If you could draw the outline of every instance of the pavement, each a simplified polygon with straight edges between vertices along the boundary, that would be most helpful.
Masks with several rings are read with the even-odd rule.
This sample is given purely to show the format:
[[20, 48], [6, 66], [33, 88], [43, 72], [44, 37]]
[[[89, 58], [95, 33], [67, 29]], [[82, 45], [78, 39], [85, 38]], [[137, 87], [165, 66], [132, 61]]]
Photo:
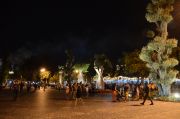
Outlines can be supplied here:
[[151, 101], [147, 101], [144, 105], [140, 105], [140, 101], [118, 102], [111, 102], [111, 94], [105, 95], [99, 95], [91, 96], [87, 99], [83, 99], [83, 103], [79, 103], [76, 107], [75, 104], [75, 100], [68, 100], [66, 99], [63, 91], [59, 92], [58, 90], [52, 89], [48, 89], [44, 92], [42, 89], [36, 91], [29, 94], [25, 93], [18, 97], [17, 101], [12, 101], [11, 91], [0, 91], [0, 119], [180, 119], [180, 103], [174, 102], [153, 101], [155, 105], [149, 105]]

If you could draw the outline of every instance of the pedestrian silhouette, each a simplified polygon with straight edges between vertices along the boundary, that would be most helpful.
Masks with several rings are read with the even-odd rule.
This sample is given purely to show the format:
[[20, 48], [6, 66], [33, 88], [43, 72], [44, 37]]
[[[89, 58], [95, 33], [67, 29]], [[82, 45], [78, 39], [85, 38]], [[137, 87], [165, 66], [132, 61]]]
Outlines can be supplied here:
[[151, 88], [151, 83], [148, 85], [147, 81], [145, 84], [144, 91], [144, 98], [142, 103], [139, 104], [143, 105], [144, 105], [144, 104], [148, 98], [151, 102], [150, 106], [151, 105], [153, 105], [154, 104], [152, 98], [150, 94]]

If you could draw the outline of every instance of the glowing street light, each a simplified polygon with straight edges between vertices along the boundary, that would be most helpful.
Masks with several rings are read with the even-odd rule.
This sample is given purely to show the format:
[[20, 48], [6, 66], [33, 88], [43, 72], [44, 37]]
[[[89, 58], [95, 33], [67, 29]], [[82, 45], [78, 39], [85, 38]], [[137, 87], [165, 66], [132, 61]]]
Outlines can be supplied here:
[[40, 79], [45, 81], [47, 84], [47, 80], [49, 77], [50, 73], [51, 72], [45, 69], [46, 68], [41, 68], [40, 71]]
[[41, 68], [40, 71], [41, 72], [45, 72], [47, 70], [45, 68]]
[[9, 71], [9, 74], [14, 74], [14, 71]]
[[75, 70], [76, 73], [79, 73], [79, 70]]

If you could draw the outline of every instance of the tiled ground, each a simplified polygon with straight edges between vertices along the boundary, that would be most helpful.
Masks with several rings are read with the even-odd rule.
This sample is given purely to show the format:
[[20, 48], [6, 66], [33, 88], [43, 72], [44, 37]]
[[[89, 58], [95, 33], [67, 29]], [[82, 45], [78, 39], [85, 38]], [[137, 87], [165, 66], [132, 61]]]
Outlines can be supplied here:
[[48, 89], [48, 90], [44, 92], [41, 90], [38, 91], [29, 95], [26, 94], [22, 96], [16, 101], [11, 101], [10, 93], [5, 95], [0, 94], [0, 119], [180, 119], [180, 103], [166, 102], [155, 101], [155, 105], [151, 106], [148, 100], [144, 106], [140, 106], [140, 101], [132, 101], [124, 103], [125, 102], [111, 102], [111, 98], [110, 95], [106, 96], [93, 96], [88, 99], [84, 99], [84, 103], [80, 104], [76, 106], [74, 104], [74, 100], [65, 100], [63, 94], [57, 91], [52, 89]]

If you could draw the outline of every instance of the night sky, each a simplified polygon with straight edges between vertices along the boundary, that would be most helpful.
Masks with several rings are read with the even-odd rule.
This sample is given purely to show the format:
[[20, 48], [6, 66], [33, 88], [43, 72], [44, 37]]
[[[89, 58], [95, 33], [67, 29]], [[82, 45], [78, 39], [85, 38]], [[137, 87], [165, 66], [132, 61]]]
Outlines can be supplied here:
[[[37, 0], [33, 2], [27, 0], [19, 2], [6, 2], [1, 6], [0, 25], [0, 57], [2, 57], [6, 52], [10, 52], [11, 54], [15, 54], [19, 52], [26, 54], [30, 56], [44, 57], [44, 60], [48, 60], [54, 63], [63, 62], [65, 58], [64, 49], [72, 49], [77, 61], [84, 61], [88, 59], [93, 57], [95, 53], [105, 53], [114, 60], [115, 60], [121, 57], [123, 52], [129, 52], [135, 49], [141, 49], [142, 46], [146, 44], [148, 40], [146, 39], [145, 34], [148, 28], [148, 24], [145, 18], [145, 10], [148, 0], [133, 0], [115, 1], [105, 0], [101, 1], [97, 0], [96, 1], [90, 0], [83, 0], [79, 1], [75, 0], [60, 0], [59, 2], [47, 1], [39, 1]], [[169, 34], [172, 36], [180, 39], [180, 30], [176, 30], [180, 28], [176, 21], [178, 21], [176, 18], [173, 23], [170, 24], [170, 31], [176, 31]]]

